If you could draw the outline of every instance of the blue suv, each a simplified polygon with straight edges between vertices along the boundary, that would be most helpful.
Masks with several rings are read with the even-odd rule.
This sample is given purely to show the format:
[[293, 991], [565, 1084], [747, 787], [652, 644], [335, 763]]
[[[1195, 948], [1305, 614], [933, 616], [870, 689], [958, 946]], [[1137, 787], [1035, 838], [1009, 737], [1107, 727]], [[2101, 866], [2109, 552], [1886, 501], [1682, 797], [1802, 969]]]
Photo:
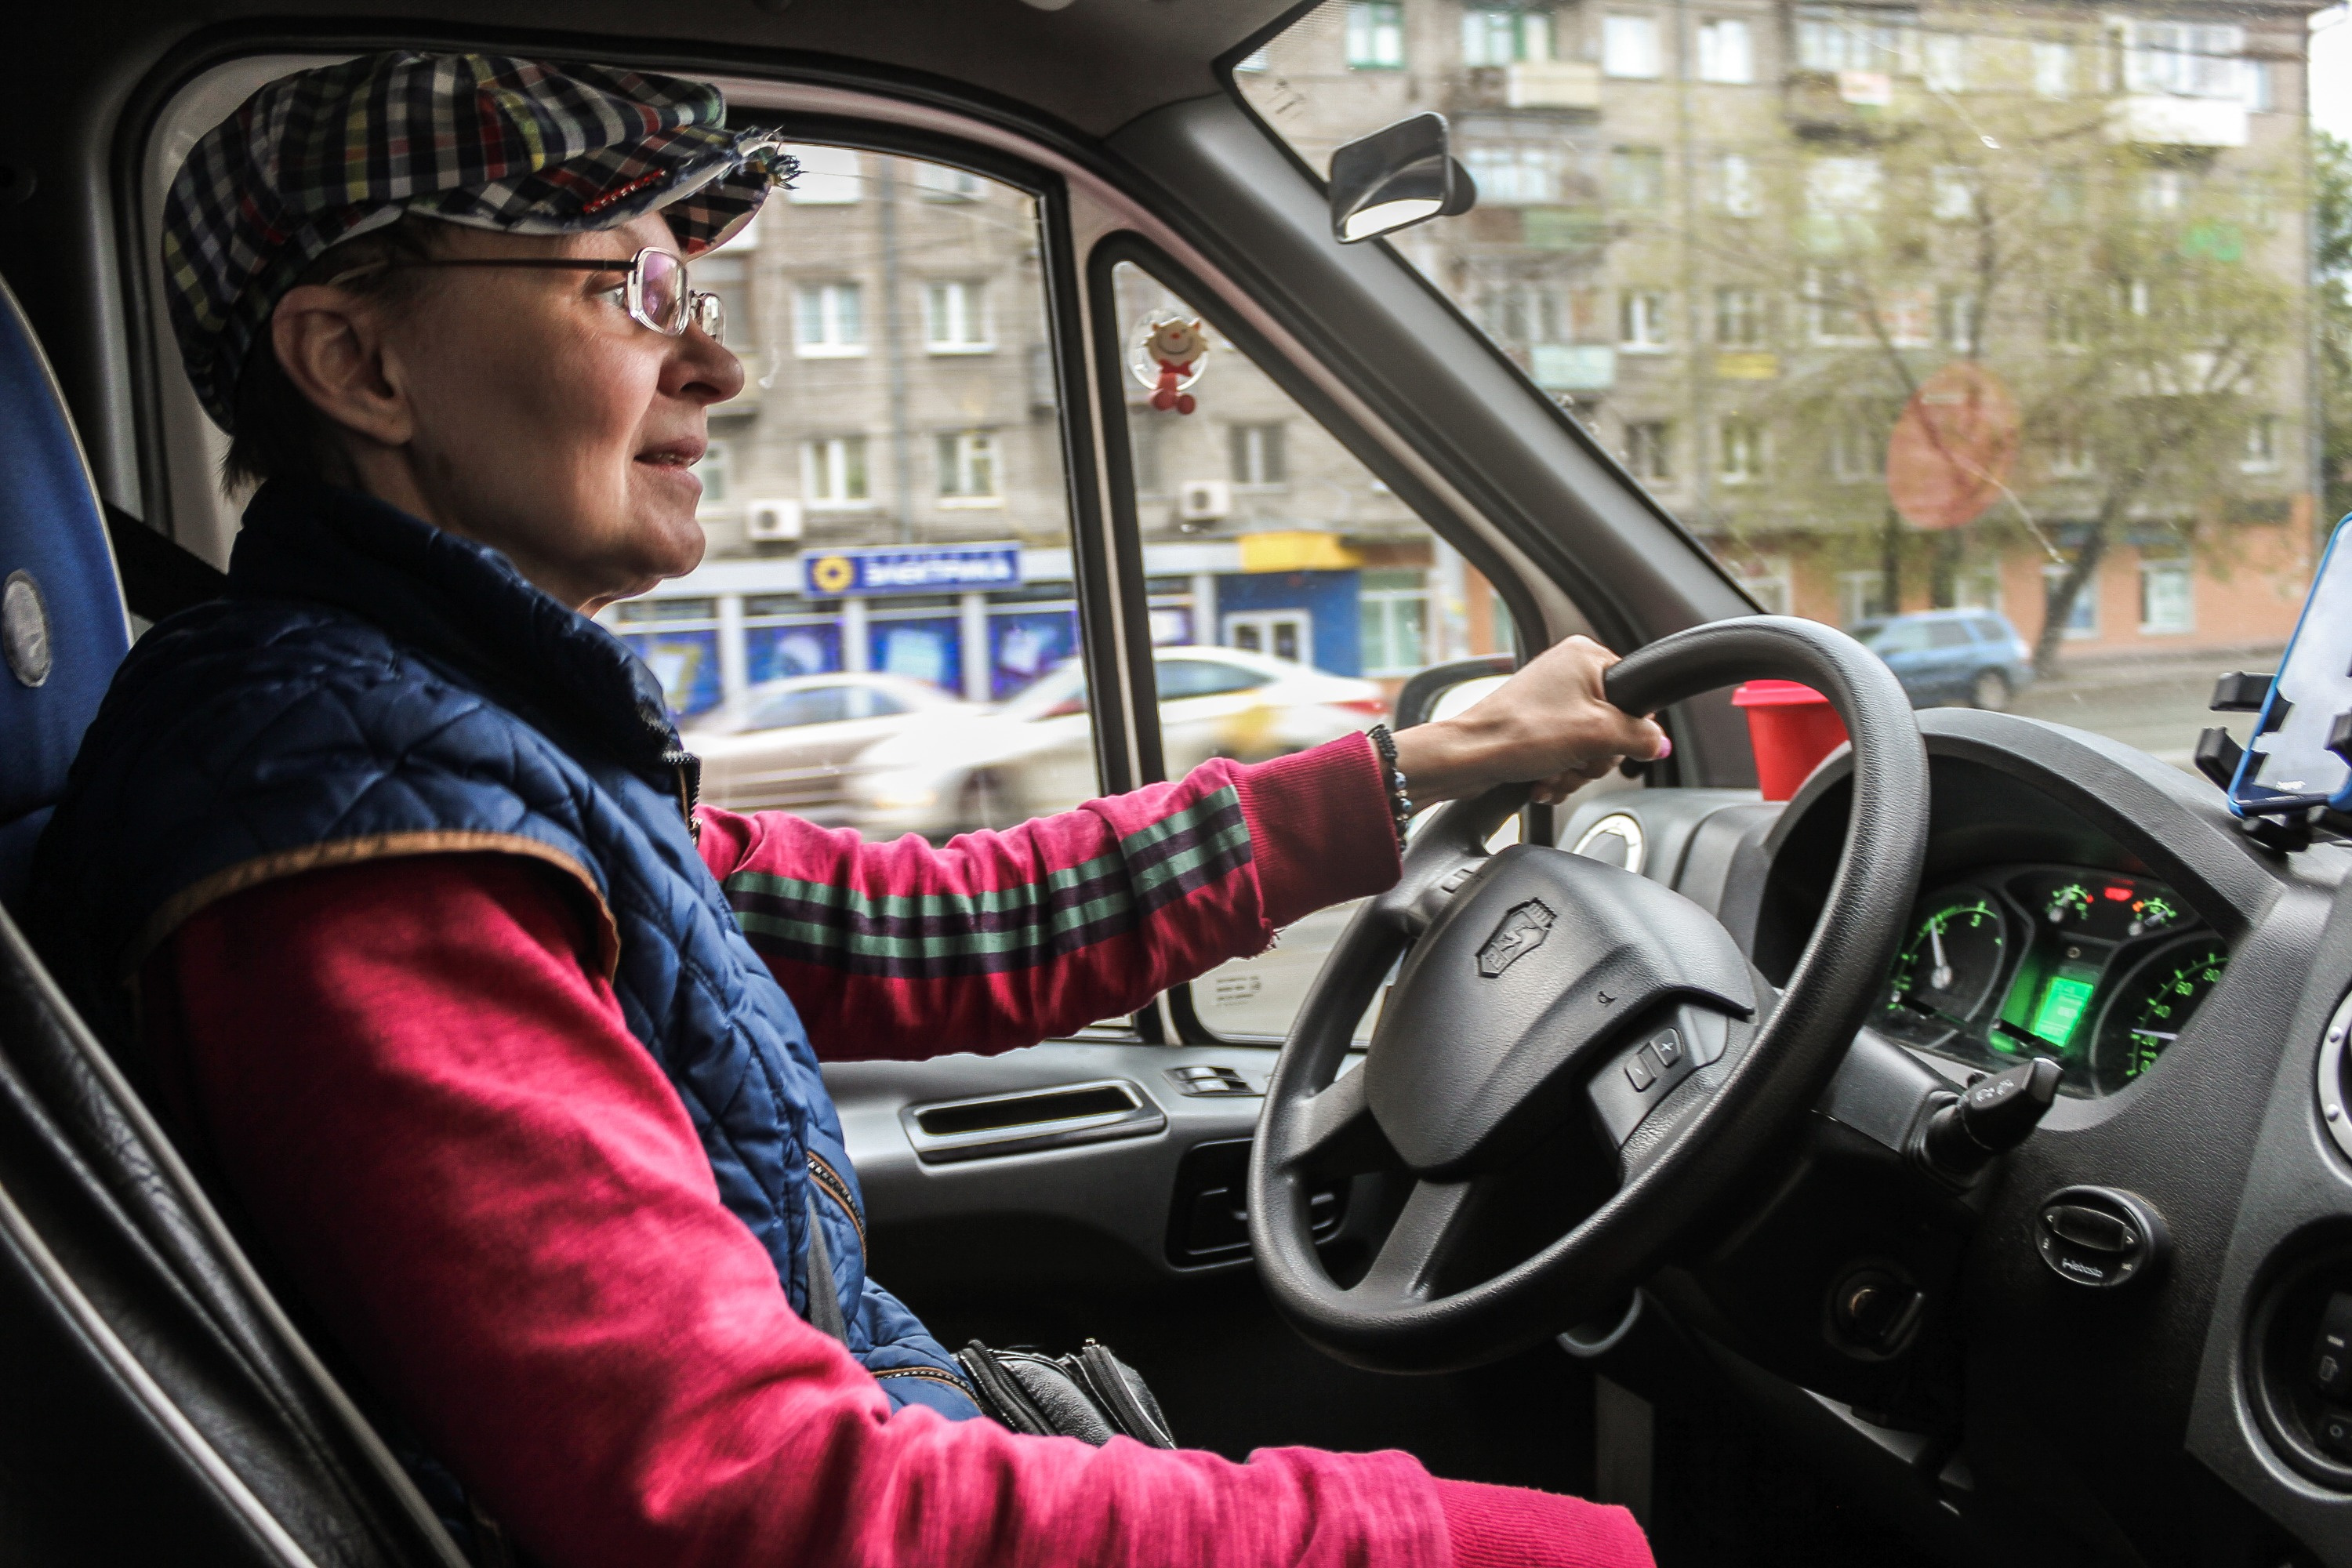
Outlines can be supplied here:
[[1895, 673], [1916, 708], [1958, 702], [1991, 710], [2006, 710], [2014, 695], [2033, 679], [2030, 648], [2004, 616], [1987, 609], [1928, 611], [1865, 620], [1853, 627], [1853, 635], [1879, 656]]

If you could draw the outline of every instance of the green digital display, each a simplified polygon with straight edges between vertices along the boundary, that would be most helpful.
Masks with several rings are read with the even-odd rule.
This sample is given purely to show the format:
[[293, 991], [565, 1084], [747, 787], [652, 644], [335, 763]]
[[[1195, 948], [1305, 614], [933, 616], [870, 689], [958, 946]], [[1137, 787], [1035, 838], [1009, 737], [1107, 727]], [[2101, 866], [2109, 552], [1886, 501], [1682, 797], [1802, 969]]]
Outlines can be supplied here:
[[2063, 1050], [2071, 1041], [2085, 1013], [2095, 991], [2094, 981], [2063, 973], [2049, 979], [2029, 1026], [2032, 1034]]

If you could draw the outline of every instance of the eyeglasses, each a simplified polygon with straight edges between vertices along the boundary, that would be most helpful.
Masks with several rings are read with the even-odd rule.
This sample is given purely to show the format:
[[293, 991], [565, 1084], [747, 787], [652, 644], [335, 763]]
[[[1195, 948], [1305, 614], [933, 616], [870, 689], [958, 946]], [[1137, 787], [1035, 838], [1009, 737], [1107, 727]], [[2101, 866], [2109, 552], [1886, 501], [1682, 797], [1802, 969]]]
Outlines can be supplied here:
[[331, 287], [355, 278], [393, 269], [500, 268], [625, 272], [620, 290], [628, 315], [642, 326], [667, 336], [680, 336], [691, 323], [715, 342], [723, 342], [724, 309], [718, 295], [688, 289], [687, 264], [669, 251], [647, 247], [628, 259], [517, 258], [459, 258], [402, 260], [368, 263], [327, 280]]

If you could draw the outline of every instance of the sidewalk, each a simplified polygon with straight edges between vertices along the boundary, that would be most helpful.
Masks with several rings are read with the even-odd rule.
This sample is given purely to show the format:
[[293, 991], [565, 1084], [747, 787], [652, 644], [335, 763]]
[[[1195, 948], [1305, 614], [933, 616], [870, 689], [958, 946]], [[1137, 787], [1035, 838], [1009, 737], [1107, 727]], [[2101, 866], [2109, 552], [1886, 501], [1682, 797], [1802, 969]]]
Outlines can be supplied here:
[[2142, 749], [2172, 765], [2189, 769], [2196, 738], [2201, 728], [2234, 718], [2241, 732], [2246, 728], [2246, 716], [2213, 716], [2207, 708], [2216, 677], [2238, 669], [2268, 670], [2276, 667], [2278, 645], [2189, 650], [2161, 655], [2077, 655], [2066, 660], [2058, 678], [2038, 682], [2016, 699], [2015, 711], [2099, 732]]

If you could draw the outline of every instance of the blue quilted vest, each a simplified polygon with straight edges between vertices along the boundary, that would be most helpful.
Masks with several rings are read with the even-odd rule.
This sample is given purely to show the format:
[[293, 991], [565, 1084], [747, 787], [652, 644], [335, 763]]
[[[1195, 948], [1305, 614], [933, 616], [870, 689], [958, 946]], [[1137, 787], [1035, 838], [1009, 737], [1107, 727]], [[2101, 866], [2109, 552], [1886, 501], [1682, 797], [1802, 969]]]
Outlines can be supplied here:
[[842, 1340], [898, 1405], [922, 1404], [959, 1419], [977, 1414], [957, 1363], [907, 1308], [866, 1276], [862, 1200], [814, 1053], [793, 1004], [752, 950], [696, 849], [688, 822], [697, 770], [667, 719], [659, 684], [619, 639], [526, 582], [503, 557], [365, 496], [278, 480], [255, 497], [234, 552], [227, 596], [159, 624], [132, 648], [83, 743], [64, 798], [37, 855], [32, 898], [43, 946], [93, 1023], [120, 1045], [134, 1039], [128, 982], [149, 952], [197, 908], [254, 882], [355, 859], [480, 848], [526, 854], [576, 878], [602, 923], [604, 954], [629, 1028], [662, 1069], [691, 1118], [726, 1205], [760, 1239], [794, 1310]]

